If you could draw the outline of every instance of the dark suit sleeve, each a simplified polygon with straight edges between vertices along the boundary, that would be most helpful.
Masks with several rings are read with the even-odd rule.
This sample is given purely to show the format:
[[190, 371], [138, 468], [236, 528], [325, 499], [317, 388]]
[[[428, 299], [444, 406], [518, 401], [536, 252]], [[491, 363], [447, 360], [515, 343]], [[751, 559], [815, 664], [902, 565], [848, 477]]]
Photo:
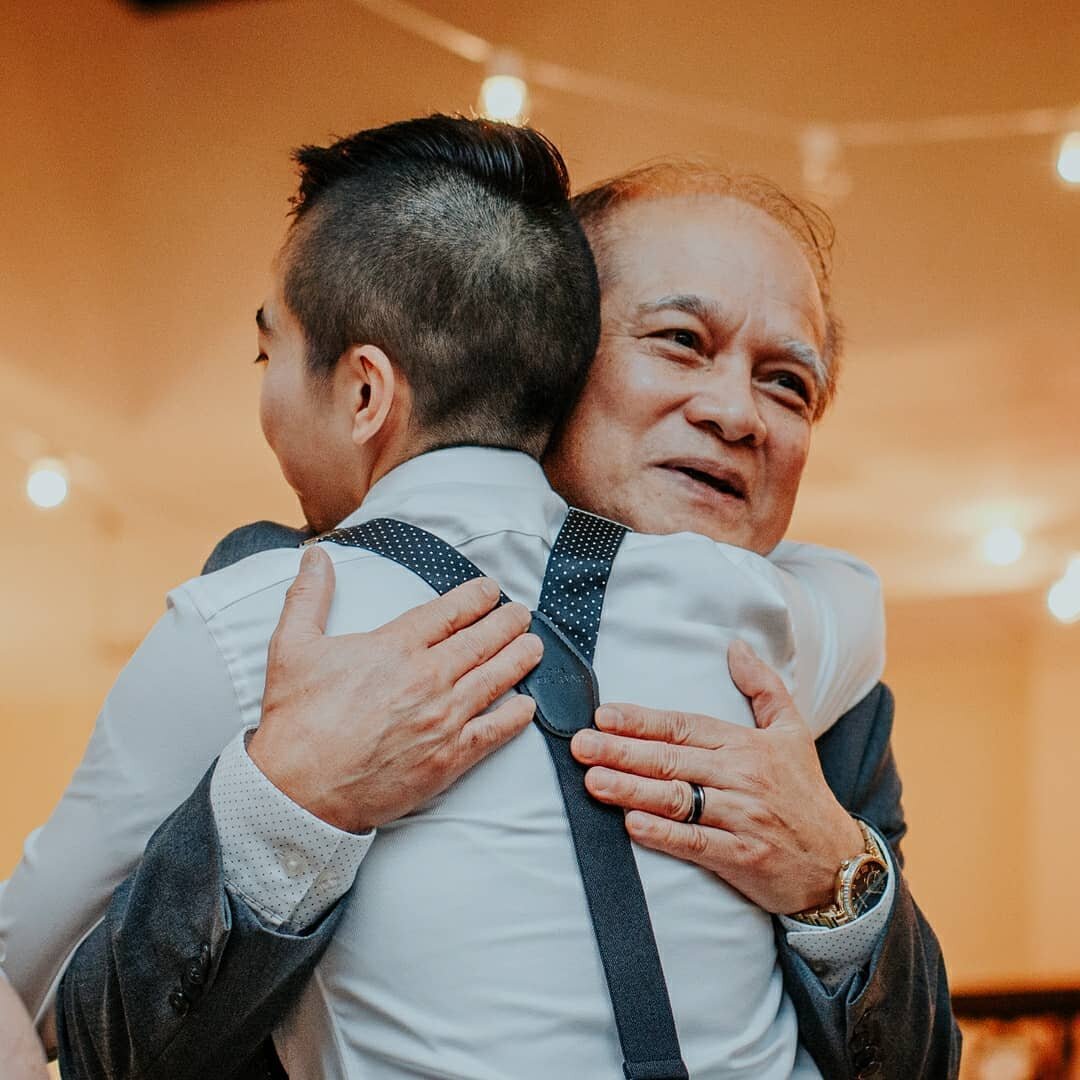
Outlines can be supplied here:
[[[253, 910], [225, 889], [219, 843], [209, 795], [211, 770], [188, 800], [171, 815], [152, 837], [135, 872], [117, 889], [103, 919], [76, 952], [60, 984], [56, 1009], [61, 1075], [80, 1080], [140, 1080], [151, 1077], [166, 1080], [261, 1080], [282, 1075], [268, 1036], [302, 988], [331, 939], [343, 907], [340, 902], [319, 924], [298, 936], [267, 927]], [[261, 550], [298, 545], [307, 534], [275, 523], [261, 522], [233, 531], [216, 546], [203, 571], [213, 572]]]
[[[869, 964], [833, 991], [827, 990], [805, 962], [787, 943], [782, 931], [777, 934], [786, 987], [797, 1009], [801, 1041], [829, 1080], [860, 1077], [903, 1077], [907, 1080], [952, 1080], [959, 1071], [960, 1035], [953, 1016], [945, 968], [938, 941], [901, 876], [890, 917]], [[889, 843], [899, 869], [903, 864], [900, 842], [907, 830], [901, 803], [901, 784], [890, 744], [894, 701], [888, 688], [880, 684], [817, 742], [826, 781], [847, 810], [871, 824]]]
[[129, 1079], [149, 1077], [190, 1080], [273, 1075], [261, 1061], [260, 1046], [308, 978], [331, 939], [343, 906], [338, 904], [318, 925], [298, 936], [266, 927], [252, 910], [226, 892], [209, 791], [211, 769], [190, 798], [151, 837], [137, 871], [118, 888], [102, 922], [77, 951], [60, 984], [57, 1012], [61, 1069], [63, 1077]]

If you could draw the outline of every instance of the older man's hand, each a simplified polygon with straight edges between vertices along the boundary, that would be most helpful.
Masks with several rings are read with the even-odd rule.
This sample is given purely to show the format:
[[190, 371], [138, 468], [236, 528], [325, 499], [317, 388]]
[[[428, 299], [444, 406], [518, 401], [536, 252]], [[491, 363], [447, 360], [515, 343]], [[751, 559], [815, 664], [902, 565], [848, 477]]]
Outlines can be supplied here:
[[[862, 851], [864, 841], [858, 826], [833, 796], [825, 781], [810, 732], [778, 676], [741, 641], [729, 648], [729, 668], [737, 688], [750, 699], [757, 726], [752, 729], [707, 716], [653, 710], [625, 704], [603, 706], [596, 712], [597, 731], [580, 731], [571, 743], [575, 758], [587, 767], [586, 786], [596, 799], [625, 807], [627, 832], [639, 843], [708, 868], [767, 912], [789, 914], [831, 903], [840, 862]], [[691, 781], [705, 788], [704, 808], [698, 824], [684, 824], [692, 806]]]
[[490, 578], [473, 580], [369, 633], [325, 637], [324, 631], [334, 588], [334, 567], [326, 552], [310, 546], [287, 596], [281, 619], [270, 644], [261, 723], [247, 746], [252, 760], [277, 787], [315, 815], [342, 829], [360, 832], [397, 819], [446, 789], [460, 775], [528, 726], [536, 709], [532, 698], [514, 694], [490, 712], [483, 712], [539, 663], [543, 644], [527, 631], [531, 614], [521, 603], [496, 607], [500, 589]]

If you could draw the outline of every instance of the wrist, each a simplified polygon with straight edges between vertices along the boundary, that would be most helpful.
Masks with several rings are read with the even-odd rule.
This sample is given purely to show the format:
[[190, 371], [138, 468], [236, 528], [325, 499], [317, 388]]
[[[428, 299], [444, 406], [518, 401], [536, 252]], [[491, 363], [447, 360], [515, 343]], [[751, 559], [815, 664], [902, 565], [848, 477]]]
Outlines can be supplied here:
[[298, 750], [294, 740], [279, 746], [268, 727], [260, 726], [246, 740], [246, 751], [252, 762], [271, 783], [290, 800], [315, 817], [341, 831], [358, 834], [369, 831], [371, 827], [360, 821], [358, 808], [334, 797], [336, 791], [327, 781], [328, 772]]
[[888, 863], [875, 835], [865, 824], [849, 818], [860, 833], [861, 840], [859, 850], [842, 861], [834, 877], [833, 889], [826, 901], [794, 913], [790, 917], [810, 925], [833, 928], [845, 925], [865, 914], [873, 907], [885, 892], [889, 875]]
[[809, 889], [798, 912], [828, 907], [836, 901], [838, 868], [865, 851], [865, 839], [857, 821], [845, 812], [842, 812], [842, 819], [838, 819], [836, 829], [831, 833], [833, 841], [819, 866], [813, 881], [808, 881]]

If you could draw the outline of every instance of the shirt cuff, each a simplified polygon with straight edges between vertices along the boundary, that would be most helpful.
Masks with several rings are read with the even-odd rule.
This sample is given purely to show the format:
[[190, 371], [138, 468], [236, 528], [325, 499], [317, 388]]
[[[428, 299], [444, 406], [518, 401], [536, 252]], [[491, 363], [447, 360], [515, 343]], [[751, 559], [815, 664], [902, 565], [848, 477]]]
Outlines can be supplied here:
[[870, 910], [849, 923], [835, 928], [809, 926], [787, 916], [778, 916], [790, 948], [803, 959], [828, 991], [834, 991], [869, 962], [889, 919], [896, 892], [896, 869], [889, 846], [875, 829], [869, 828], [888, 865], [888, 877], [885, 890], [877, 904]]
[[352, 886], [357, 871], [375, 836], [374, 830], [360, 835], [338, 829], [298, 805], [272, 783], [253, 762], [245, 749], [250, 730], [239, 733], [221, 754], [211, 781], [210, 798], [221, 846], [226, 888], [254, 909], [270, 926], [295, 934], [315, 924]]

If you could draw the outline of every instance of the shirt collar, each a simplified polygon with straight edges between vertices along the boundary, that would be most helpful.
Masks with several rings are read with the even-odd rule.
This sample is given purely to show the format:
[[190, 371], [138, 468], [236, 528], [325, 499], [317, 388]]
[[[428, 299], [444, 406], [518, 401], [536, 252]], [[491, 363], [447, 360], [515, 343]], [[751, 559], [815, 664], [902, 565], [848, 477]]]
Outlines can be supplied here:
[[360, 507], [344, 519], [338, 527], [343, 528], [380, 516], [389, 516], [409, 497], [424, 489], [437, 489], [443, 493], [450, 485], [482, 486], [486, 488], [507, 487], [534, 492], [538, 495], [551, 494], [551, 487], [540, 465], [535, 459], [520, 451], [477, 446], [459, 446], [430, 451], [405, 461], [380, 478], [371, 488]]

